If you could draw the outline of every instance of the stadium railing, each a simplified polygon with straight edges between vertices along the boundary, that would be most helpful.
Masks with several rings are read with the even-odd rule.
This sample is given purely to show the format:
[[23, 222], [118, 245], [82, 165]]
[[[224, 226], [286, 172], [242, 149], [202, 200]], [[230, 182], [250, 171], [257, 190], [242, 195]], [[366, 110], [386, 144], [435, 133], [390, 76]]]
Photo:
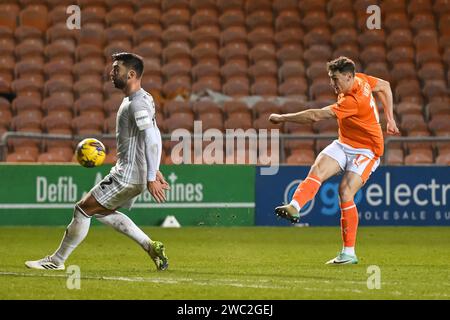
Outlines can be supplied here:
[[[116, 139], [116, 134], [92, 135], [69, 135], [49, 134], [35, 133], [13, 132], [5, 132], [0, 139], [0, 161], [5, 161], [7, 153], [8, 139], [16, 138], [44, 140], [42, 139], [60, 140], [80, 141], [85, 138], [95, 138], [100, 140], [105, 139]], [[386, 164], [389, 152], [389, 144], [396, 142], [429, 142], [430, 144], [438, 142], [450, 142], [450, 136], [418, 137], [401, 137], [393, 136], [385, 138], [385, 152], [383, 156], [383, 164]], [[286, 158], [284, 145], [286, 140], [325, 140], [336, 139], [337, 135], [312, 134], [310, 135], [288, 134], [279, 134], [280, 141], [279, 145], [280, 151], [280, 162], [283, 164]], [[162, 134], [162, 141], [171, 141], [171, 134]], [[235, 137], [244, 136], [247, 138], [256, 136], [252, 134], [236, 134]], [[195, 137], [195, 135], [191, 133], [190, 138]], [[431, 164], [436, 166], [436, 163]], [[226, 141], [224, 141], [225, 146]]]

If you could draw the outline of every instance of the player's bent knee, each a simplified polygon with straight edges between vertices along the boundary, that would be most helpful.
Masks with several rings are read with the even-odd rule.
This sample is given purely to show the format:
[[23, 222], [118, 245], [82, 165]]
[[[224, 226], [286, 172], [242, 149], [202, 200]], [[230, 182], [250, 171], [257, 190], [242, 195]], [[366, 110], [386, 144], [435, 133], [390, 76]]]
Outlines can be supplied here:
[[92, 194], [88, 194], [87, 196], [82, 199], [76, 204], [86, 215], [91, 216], [101, 213], [109, 213], [114, 212], [114, 210], [110, 210], [105, 208], [99, 204]]
[[339, 193], [339, 197], [341, 201], [341, 202], [345, 202], [353, 200], [354, 196], [354, 192], [353, 191], [349, 186], [348, 184], [341, 184], [338, 191]]

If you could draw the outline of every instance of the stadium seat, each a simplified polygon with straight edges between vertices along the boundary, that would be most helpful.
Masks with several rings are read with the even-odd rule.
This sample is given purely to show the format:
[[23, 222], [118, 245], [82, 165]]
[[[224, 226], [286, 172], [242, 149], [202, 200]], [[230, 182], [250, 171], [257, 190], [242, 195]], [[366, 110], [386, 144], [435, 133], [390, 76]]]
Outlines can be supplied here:
[[284, 10], [280, 12], [276, 18], [275, 23], [275, 28], [277, 32], [289, 28], [293, 27], [296, 28], [301, 28], [301, 21], [299, 12], [295, 9], [292, 9], [288, 10]]
[[201, 26], [216, 25], [219, 23], [219, 19], [217, 10], [210, 8], [203, 8], [196, 11], [195, 12], [192, 16], [191, 23], [191, 29], [194, 30]]
[[[356, 22], [354, 14], [352, 10], [350, 8], [350, 11], [337, 11], [333, 10], [333, 15], [329, 21], [329, 25], [335, 30], [338, 30], [344, 28], [354, 28]], [[343, 9], [342, 7], [341, 10]]]
[[450, 110], [449, 103], [448, 101], [430, 101], [425, 107], [425, 115], [427, 119], [434, 119], [440, 116], [445, 116], [450, 114]]
[[439, 150], [439, 154], [436, 158], [436, 164], [441, 165], [446, 165], [446, 166], [450, 165], [450, 149], [444, 149], [442, 150], [443, 151]]
[[291, 11], [296, 11], [298, 7], [298, 1], [296, 0], [274, 0], [272, 4], [272, 7], [276, 13]]
[[41, 32], [45, 32], [48, 26], [48, 22], [47, 18], [48, 14], [48, 8], [44, 5], [40, 5], [34, 4], [36, 5], [29, 6], [23, 9], [19, 14], [19, 24], [22, 26], [28, 26], [33, 27], [41, 31]]
[[309, 11], [307, 15], [303, 18], [302, 22], [304, 27], [308, 30], [310, 30], [316, 27], [320, 27], [324, 26], [328, 24], [328, 20], [326, 15], [324, 11], [320, 10], [316, 10], [312, 11]]
[[294, 27], [290, 27], [282, 30], [275, 33], [275, 35], [274, 39], [278, 47], [282, 47], [288, 44], [301, 44], [304, 37], [304, 33], [302, 29]]
[[74, 101], [73, 92], [66, 92], [56, 92], [42, 101], [42, 109], [49, 114], [53, 112], [59, 112], [60, 110], [65, 111], [63, 110], [72, 112], [73, 108]]
[[25, 96], [19, 96], [13, 100], [12, 106], [12, 110], [17, 114], [19, 114], [23, 112], [39, 110], [40, 112], [41, 100], [33, 97]]
[[273, 113], [280, 113], [280, 106], [278, 105], [274, 102], [267, 100], [260, 100], [254, 104], [252, 108], [255, 118], [262, 117], [260, 116], [265, 115]]
[[270, 112], [265, 114], [261, 114], [260, 117], [256, 118], [253, 123], [253, 127], [257, 130], [264, 129], [277, 129], [281, 131], [282, 129], [282, 125], [280, 124], [275, 124], [269, 121]]
[[171, 8], [163, 13], [161, 17], [161, 24], [165, 27], [163, 28], [167, 28], [172, 25], [189, 25], [191, 19], [190, 12], [189, 8]]
[[46, 116], [42, 120], [42, 129], [49, 133], [53, 132], [57, 130], [61, 132], [60, 130], [64, 130], [70, 134], [72, 129], [71, 124], [72, 118], [72, 114], [70, 110], [57, 110]]
[[192, 77], [194, 81], [200, 78], [205, 77], [216, 77], [220, 76], [220, 69], [218, 65], [218, 64], [212, 62], [207, 60], [205, 63], [199, 63], [194, 66], [191, 70]]
[[208, 99], [209, 100], [205, 100], [195, 101], [193, 104], [193, 111], [200, 116], [200, 114], [207, 113], [211, 114], [213, 113], [222, 114], [222, 108], [217, 104], [213, 101]]
[[246, 130], [252, 128], [252, 123], [251, 114], [248, 112], [234, 112], [228, 115], [228, 119], [225, 121], [224, 126], [227, 129], [241, 129]]
[[267, 97], [268, 96], [277, 96], [277, 85], [278, 83], [276, 78], [275, 77], [267, 76], [260, 76], [262, 77], [257, 77], [254, 82], [251, 86], [251, 94], [254, 95]]
[[111, 8], [107, 13], [105, 17], [105, 21], [108, 27], [109, 26], [114, 26], [112, 25], [123, 23], [132, 24], [133, 22], [134, 11], [132, 7], [123, 6], [119, 6], [117, 7]]
[[295, 77], [287, 79], [280, 85], [279, 84], [278, 90], [279, 94], [283, 96], [303, 96], [306, 94], [307, 88], [307, 83], [305, 78], [301, 77]]
[[389, 148], [389, 150], [386, 150], [385, 153], [387, 153], [387, 157], [385, 157], [386, 164], [391, 165], [403, 165], [404, 161], [404, 152], [402, 148]]
[[223, 103], [223, 112], [228, 115], [236, 112], [243, 113], [247, 113], [251, 115], [251, 111], [248, 105], [243, 101], [236, 99], [231, 99], [233, 100], [228, 100]]
[[434, 163], [433, 162], [433, 156], [432, 151], [429, 147], [429, 149], [415, 149], [411, 150], [409, 154], [406, 156], [404, 161], [405, 165], [428, 164], [427, 165]]
[[6, 158], [6, 162], [34, 162], [38, 159], [37, 158], [35, 155], [27, 153], [10, 153], [12, 154], [8, 154]]
[[184, 113], [193, 113], [193, 110], [190, 105], [188, 101], [176, 100], [171, 100], [165, 102], [163, 109], [164, 112], [166, 117], [169, 117], [174, 114], [179, 112]]
[[217, 92], [221, 92], [222, 87], [220, 77], [218, 76], [203, 76], [205, 77], [200, 77], [197, 81], [193, 83], [192, 88], [192, 93], [201, 93], [207, 91], [205, 90], [209, 90]]
[[304, 42], [305, 47], [309, 47], [309, 48], [316, 45], [323, 46], [329, 46], [330, 43], [332, 38], [330, 29], [327, 27], [316, 27], [306, 33], [303, 39], [303, 44]]
[[0, 128], [2, 129], [6, 129], [7, 132], [10, 127], [12, 118], [12, 114], [9, 108], [8, 109], [4, 108], [0, 108]]
[[191, 90], [191, 80], [190, 76], [178, 76], [177, 78], [173, 78], [168, 81], [164, 83], [162, 91], [166, 97], [166, 98], [171, 99], [179, 95], [188, 95]]
[[84, 135], [99, 135], [103, 133], [103, 119], [99, 120], [96, 116], [91, 116], [89, 113], [85, 115], [81, 115], [72, 119], [72, 127], [75, 134]]
[[252, 49], [251, 48], [248, 55], [251, 62], [255, 63], [262, 60], [275, 60], [275, 56], [276, 50], [274, 45], [270, 43], [263, 43], [255, 45]]
[[254, 11], [251, 13], [247, 13], [246, 22], [246, 24], [249, 29], [249, 30], [253, 30], [258, 27], [267, 27], [271, 28], [273, 24], [273, 14], [271, 10], [266, 10], [259, 6], [258, 10]]
[[141, 43], [147, 41], [154, 42], [158, 42], [160, 41], [162, 32], [162, 28], [160, 24], [154, 23], [152, 24], [145, 24], [135, 31], [133, 35], [135, 45], [139, 45]]
[[230, 78], [229, 78], [222, 88], [223, 92], [224, 93], [233, 97], [247, 96], [249, 93], [249, 81], [247, 77], [239, 76], [234, 76]]
[[288, 156], [286, 160], [286, 164], [291, 165], [311, 165], [314, 163], [315, 159], [315, 154], [313, 150], [301, 148], [302, 149], [296, 149], [292, 150], [290, 155]]
[[247, 59], [233, 59], [222, 66], [220, 70], [222, 76], [225, 82], [229, 79], [233, 77], [247, 77], [248, 65]]
[[331, 41], [335, 47], [338, 47], [345, 44], [352, 44], [357, 43], [358, 39], [358, 35], [357, 34], [356, 29], [348, 27], [346, 28], [342, 28], [334, 32], [331, 37]]
[[180, 58], [166, 64], [162, 66], [161, 71], [162, 75], [166, 78], [164, 79], [170, 79], [177, 76], [186, 76], [190, 73], [192, 66], [191, 60], [189, 59], [184, 58]]
[[161, 38], [165, 44], [167, 44], [173, 41], [178, 41], [185, 42], [189, 41], [190, 37], [190, 31], [189, 26], [185, 25], [171, 25], [165, 29], [163, 29], [162, 37]]
[[259, 77], [269, 76], [270, 77], [277, 77], [278, 75], [278, 67], [276, 61], [272, 59], [268, 59], [270, 60], [261, 60], [252, 65], [248, 70], [248, 74], [253, 80]]
[[220, 30], [218, 26], [214, 25], [211, 25], [207, 26], [202, 26], [192, 31], [190, 37], [193, 44], [195, 46], [203, 42], [218, 42], [220, 37]]
[[216, 0], [191, 0], [190, 3], [191, 8], [196, 9], [217, 9]]
[[213, 128], [213, 129], [217, 129], [223, 132], [224, 130], [224, 122], [223, 117], [221, 113], [200, 113], [199, 116], [198, 120], [203, 122], [202, 123], [202, 130], [204, 131]]
[[191, 132], [193, 132], [193, 127], [194, 117], [193, 113], [186, 113], [178, 112], [173, 114], [168, 118], [167, 118], [165, 122], [168, 132], [170, 133], [177, 129], [186, 129]]

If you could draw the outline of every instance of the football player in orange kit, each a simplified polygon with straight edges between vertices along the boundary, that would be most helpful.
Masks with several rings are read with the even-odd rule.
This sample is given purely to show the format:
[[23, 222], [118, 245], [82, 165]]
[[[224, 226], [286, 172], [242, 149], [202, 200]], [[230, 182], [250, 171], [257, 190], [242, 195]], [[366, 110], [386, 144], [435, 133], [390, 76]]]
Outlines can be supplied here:
[[333, 118], [337, 118], [339, 129], [339, 139], [334, 141], [321, 151], [310, 170], [308, 175], [298, 187], [290, 203], [276, 208], [275, 213], [280, 217], [287, 219], [296, 224], [300, 219], [299, 211], [309, 201], [313, 199], [320, 187], [322, 182], [343, 171], [343, 177], [339, 186], [339, 197], [341, 212], [341, 230], [343, 242], [343, 248], [336, 258], [329, 260], [326, 264], [357, 264], [358, 260], [355, 253], [355, 246], [358, 223], [358, 211], [353, 200], [356, 193], [365, 183], [371, 174], [378, 166], [384, 150], [384, 142], [377, 107], [371, 92], [377, 93], [383, 105], [387, 121], [387, 134], [399, 134], [393, 115], [393, 97], [389, 82], [360, 73], [355, 73], [355, 63], [347, 57], [340, 57], [326, 64], [333, 89], [338, 96], [335, 104], [319, 109], [311, 109], [296, 113], [284, 114], [271, 114], [269, 120], [274, 123], [293, 122], [304, 124]]

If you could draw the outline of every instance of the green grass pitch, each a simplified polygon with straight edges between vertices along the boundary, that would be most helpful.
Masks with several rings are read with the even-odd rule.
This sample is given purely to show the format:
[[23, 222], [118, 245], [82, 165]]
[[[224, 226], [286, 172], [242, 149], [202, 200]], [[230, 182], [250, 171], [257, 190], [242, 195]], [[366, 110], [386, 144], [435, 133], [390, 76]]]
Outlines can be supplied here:
[[[450, 227], [360, 227], [358, 233], [357, 253], [360, 261], [359, 265], [327, 266], [323, 263], [336, 255], [341, 245], [339, 227], [286, 228], [255, 227], [245, 228], [203, 227], [172, 229], [149, 227], [144, 229], [152, 238], [165, 243], [170, 261], [169, 271], [158, 272], [148, 257], [136, 243], [111, 229], [104, 227], [91, 227], [88, 236], [68, 260], [65, 265], [79, 265], [81, 272], [80, 289], [68, 290], [67, 285], [68, 274], [64, 271], [44, 271], [25, 269], [24, 260], [37, 259], [53, 252], [58, 245], [64, 231], [64, 227], [0, 227], [0, 299], [171, 299], [175, 300], [216, 299], [272, 299], [276, 300], [329, 299], [450, 299]], [[370, 265], [377, 265], [380, 269], [381, 289], [368, 289], [367, 280], [372, 274], [367, 272]]]

